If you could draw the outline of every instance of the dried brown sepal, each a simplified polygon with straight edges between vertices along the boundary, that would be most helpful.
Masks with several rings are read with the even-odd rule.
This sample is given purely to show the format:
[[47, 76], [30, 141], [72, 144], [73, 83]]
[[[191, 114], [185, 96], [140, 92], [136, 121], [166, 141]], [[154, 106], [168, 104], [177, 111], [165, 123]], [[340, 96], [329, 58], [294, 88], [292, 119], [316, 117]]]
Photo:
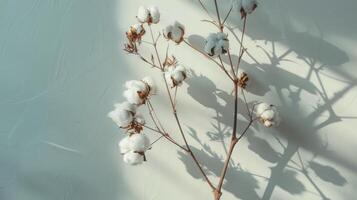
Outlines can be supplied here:
[[143, 161], [147, 161], [145, 153], [140, 151], [135, 151], [133, 152], [143, 156]]
[[243, 71], [238, 80], [238, 86], [244, 89], [246, 88], [247, 84], [247, 83], [249, 79], [248, 75], [244, 72]]
[[167, 57], [166, 58], [163, 64], [164, 67], [172, 66], [177, 64], [178, 61], [177, 60], [173, 55], [171, 58]]
[[124, 46], [124, 51], [125, 51], [132, 54], [133, 53], [137, 53], [137, 48], [135, 43], [129, 42], [130, 43], [125, 43]]
[[143, 25], [139, 25], [141, 26], [141, 30], [138, 34], [138, 30], [133, 26], [130, 27], [129, 31], [126, 32], [126, 35], [129, 41], [133, 43], [138, 42], [140, 42], [142, 37], [145, 33], [145, 28], [144, 30]]

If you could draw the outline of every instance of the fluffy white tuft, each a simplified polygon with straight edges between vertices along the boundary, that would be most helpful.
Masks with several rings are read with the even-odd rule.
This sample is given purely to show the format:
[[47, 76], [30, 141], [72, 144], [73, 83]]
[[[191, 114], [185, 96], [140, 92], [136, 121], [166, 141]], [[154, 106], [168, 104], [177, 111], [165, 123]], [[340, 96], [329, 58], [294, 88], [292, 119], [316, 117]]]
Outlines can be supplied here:
[[121, 154], [125, 154], [129, 152], [130, 151], [131, 151], [130, 145], [129, 136], [127, 136], [123, 138], [118, 144], [120, 151]]
[[149, 12], [151, 17], [152, 23], [157, 24], [160, 20], [160, 13], [158, 7], [154, 6], [152, 6], [148, 8]]
[[[140, 81], [136, 80], [127, 81], [124, 86], [128, 89], [123, 92], [123, 96], [127, 99], [128, 102], [133, 104], [140, 105], [144, 103], [147, 97], [146, 96], [143, 100], [143, 97], [140, 97], [138, 93], [144, 93], [149, 95], [153, 95], [156, 91], [156, 86], [153, 80], [149, 77], [145, 77], [144, 79]], [[150, 92], [149, 90], [150, 88]]]
[[170, 87], [173, 87], [181, 85], [183, 81], [187, 78], [187, 71], [185, 67], [181, 65], [176, 65], [178, 66], [172, 66], [168, 67], [166, 72], [165, 73], [165, 77], [167, 82], [169, 83]]
[[280, 117], [278, 112], [275, 106], [267, 104], [268, 103], [261, 103], [257, 105], [256, 114], [260, 119], [264, 126], [268, 127], [275, 126], [279, 125], [280, 121]]
[[108, 117], [112, 119], [119, 127], [125, 127], [129, 125], [133, 121], [136, 110], [136, 106], [131, 104], [128, 102], [123, 102], [123, 103], [115, 105], [115, 109], [112, 111], [108, 113]]
[[141, 113], [136, 113], [135, 117], [135, 121], [140, 124], [143, 125], [145, 124], [145, 120], [143, 116], [144, 115], [139, 114]]
[[150, 143], [150, 141], [146, 135], [144, 134], [134, 134], [130, 136], [129, 141], [129, 146], [132, 151], [142, 152], [146, 151], [149, 147]]
[[256, 0], [232, 0], [232, 3], [233, 9], [237, 11], [242, 13], [243, 12], [245, 14], [243, 15], [252, 13], [257, 6], [258, 5], [258, 1]]
[[227, 34], [219, 32], [220, 33], [211, 33], [206, 39], [206, 43], [204, 49], [207, 54], [211, 56], [218, 56], [227, 52], [229, 48], [229, 42], [227, 38], [228, 36]]
[[133, 104], [139, 105], [143, 103], [143, 100], [139, 97], [137, 92], [139, 91], [135, 89], [128, 89], [123, 92], [123, 96], [125, 97], [127, 101]]
[[185, 27], [180, 23], [176, 21], [175, 21], [173, 25], [171, 25], [167, 26], [164, 30], [164, 34], [165, 38], [170, 39], [175, 42], [178, 43], [180, 43], [183, 39]]
[[139, 154], [140, 153], [136, 153], [132, 151], [129, 152], [125, 154], [124, 154], [123, 158], [124, 162], [128, 164], [133, 165], [141, 164], [144, 160], [144, 156]]
[[270, 105], [266, 103], [259, 103], [256, 108], [256, 112], [257, 116], [261, 116], [263, 113], [264, 112], [268, 110], [269, 108], [270, 110]]
[[142, 6], [140, 6], [138, 10], [137, 17], [138, 21], [142, 23], [144, 23], [148, 21], [150, 13], [148, 9]]

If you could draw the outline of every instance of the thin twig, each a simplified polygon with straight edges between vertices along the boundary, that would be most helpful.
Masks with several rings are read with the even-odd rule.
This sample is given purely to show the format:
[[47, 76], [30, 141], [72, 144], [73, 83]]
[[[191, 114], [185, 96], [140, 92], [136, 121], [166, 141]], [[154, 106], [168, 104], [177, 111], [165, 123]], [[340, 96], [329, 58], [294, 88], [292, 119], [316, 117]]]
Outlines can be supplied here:
[[252, 117], [249, 109], [249, 108], [246, 98], [244, 91], [243, 87], [242, 89], [241, 87], [241, 91], [243, 98], [244, 102], [246, 106], [247, 112], [248, 110], [248, 114], [251, 120]]
[[247, 18], [246, 16], [244, 17], [243, 26], [242, 33], [240, 43], [241, 43], [239, 52], [238, 56], [239, 55], [236, 67], [236, 73], [238, 73], [238, 71], [241, 60], [244, 50], [243, 45], [243, 41], [245, 33], [246, 25]]
[[[224, 25], [230, 14], [233, 8], [233, 6], [231, 6], [230, 9], [227, 14], [222, 23]], [[224, 26], [223, 25], [223, 27], [224, 27]]]
[[220, 31], [223, 32], [223, 28], [222, 23], [220, 17], [219, 10], [217, 2], [217, 0], [214, 0], [215, 7], [218, 20], [219, 26]]
[[153, 44], [156, 54], [162, 73], [163, 79], [165, 84], [166, 90], [168, 94], [170, 102], [176, 122], [178, 126], [180, 133], [184, 141], [187, 151], [192, 158], [202, 174], [207, 183], [211, 188], [214, 192], [215, 188], [206, 174], [198, 160], [190, 148], [190, 146], [189, 146], [186, 138], [184, 133], [176, 111], [173, 100], [167, 81], [165, 77], [164, 69], [158, 52], [155, 41], [154, 40], [153, 33], [151, 27], [150, 28], [151, 37], [152, 39], [154, 44]]

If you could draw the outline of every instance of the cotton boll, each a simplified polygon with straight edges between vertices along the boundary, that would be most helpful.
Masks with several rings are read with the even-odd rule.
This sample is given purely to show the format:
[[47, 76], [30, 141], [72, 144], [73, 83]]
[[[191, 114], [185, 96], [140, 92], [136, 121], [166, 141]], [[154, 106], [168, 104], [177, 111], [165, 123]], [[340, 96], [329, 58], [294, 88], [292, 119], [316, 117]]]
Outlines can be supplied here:
[[167, 82], [169, 83], [170, 87], [174, 87], [182, 84], [182, 82], [186, 79], [187, 75], [187, 71], [185, 67], [181, 65], [176, 65], [178, 66], [172, 66], [168, 67], [166, 72], [165, 73], [165, 77]]
[[257, 1], [255, 0], [241, 0], [241, 9], [242, 7], [247, 14], [248, 14], [252, 13], [257, 6]]
[[130, 136], [129, 141], [129, 146], [132, 151], [140, 152], [144, 152], [145, 151], [149, 148], [150, 142], [147, 136], [143, 134], [134, 134]]
[[233, 9], [241, 13], [241, 18], [244, 18], [247, 14], [251, 14], [256, 8], [258, 5], [258, 1], [256, 0], [233, 0], [232, 3]]
[[144, 160], [144, 156], [138, 153], [133, 152], [135, 151], [132, 151], [125, 153], [123, 157], [124, 162], [128, 164], [133, 165], [141, 164]]
[[173, 41], [177, 43], [178, 44], [183, 41], [184, 31], [185, 29], [183, 25], [176, 21], [175, 21], [173, 25], [171, 25], [167, 26], [164, 30], [164, 37]]
[[158, 7], [154, 6], [152, 6], [148, 8], [151, 18], [151, 23], [157, 24], [160, 20], [160, 13]]
[[270, 109], [270, 105], [266, 103], [260, 103], [257, 105], [256, 112], [257, 116], [259, 116], [264, 112], [269, 109]]
[[[154, 91], [155, 91], [155, 87], [152, 80], [148, 80], [150, 79], [148, 78], [144, 80], [146, 81], [140, 81], [134, 80], [128, 81], [125, 83], [125, 87], [128, 89], [124, 91], [123, 95], [127, 100], [129, 103], [140, 105], [144, 103], [148, 96], [148, 95], [152, 93], [149, 89], [150, 85], [148, 84], [151, 84], [151, 88], [152, 86]], [[147, 81], [148, 83], [144, 82]]]
[[129, 152], [130, 151], [131, 151], [130, 145], [129, 136], [125, 137], [118, 143], [118, 144], [120, 151], [121, 154], [124, 154]]
[[138, 10], [137, 18], [139, 22], [143, 23], [148, 22], [150, 13], [148, 9], [142, 6], [140, 6]]
[[[119, 127], [124, 128], [130, 125], [133, 120], [134, 116], [133, 118], [134, 112], [130, 110], [135, 110], [133, 109], [135, 108], [128, 108], [129, 110], [126, 110], [122, 107], [124, 106], [120, 104], [115, 106], [117, 107], [112, 111], [108, 113], [108, 117], [112, 119]], [[127, 106], [129, 105], [124, 105]]]
[[206, 42], [204, 49], [206, 53], [210, 56], [217, 56], [223, 54], [227, 52], [229, 47], [229, 42], [227, 38], [227, 34], [223, 33], [219, 32], [221, 33], [212, 33], [207, 37]]

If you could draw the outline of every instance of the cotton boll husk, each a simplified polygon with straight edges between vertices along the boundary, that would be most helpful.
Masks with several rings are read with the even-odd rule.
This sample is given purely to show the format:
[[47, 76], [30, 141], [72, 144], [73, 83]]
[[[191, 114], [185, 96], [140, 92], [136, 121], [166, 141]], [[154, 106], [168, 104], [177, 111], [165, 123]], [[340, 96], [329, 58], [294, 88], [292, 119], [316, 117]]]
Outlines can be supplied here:
[[148, 21], [149, 15], [150, 14], [149, 10], [142, 6], [140, 6], [138, 10], [137, 18], [139, 22], [144, 23]]
[[150, 142], [147, 136], [143, 134], [134, 134], [130, 136], [129, 140], [129, 144], [130, 148], [132, 151], [143, 152], [147, 150], [149, 148]]
[[140, 153], [135, 153], [134, 151], [130, 151], [130, 152], [125, 153], [123, 157], [124, 162], [128, 164], [133, 165], [141, 164], [144, 160], [144, 159], [143, 155], [138, 154]]
[[155, 82], [152, 78], [147, 76], [148, 77], [145, 77], [141, 80], [144, 81], [150, 88], [150, 94], [155, 94], [157, 89]]
[[130, 151], [131, 151], [129, 143], [130, 143], [129, 140], [129, 136], [124, 137], [121, 141], [120, 139], [120, 142], [118, 144], [120, 151], [121, 154], [124, 154], [129, 152]]
[[132, 89], [128, 89], [123, 92], [123, 95], [129, 103], [135, 104], [139, 105], [143, 103], [143, 100], [139, 97], [137, 91], [139, 90]]
[[158, 7], [154, 6], [152, 6], [148, 8], [149, 11], [152, 19], [152, 23], [156, 24], [157, 23], [160, 21], [160, 13]]
[[269, 110], [271, 106], [269, 104], [265, 103], [260, 103], [257, 105], [256, 112], [257, 116], [259, 116], [264, 112], [267, 110]]
[[274, 118], [275, 114], [275, 112], [273, 110], [269, 109], [265, 111], [259, 116], [262, 118], [268, 120], [272, 120]]

